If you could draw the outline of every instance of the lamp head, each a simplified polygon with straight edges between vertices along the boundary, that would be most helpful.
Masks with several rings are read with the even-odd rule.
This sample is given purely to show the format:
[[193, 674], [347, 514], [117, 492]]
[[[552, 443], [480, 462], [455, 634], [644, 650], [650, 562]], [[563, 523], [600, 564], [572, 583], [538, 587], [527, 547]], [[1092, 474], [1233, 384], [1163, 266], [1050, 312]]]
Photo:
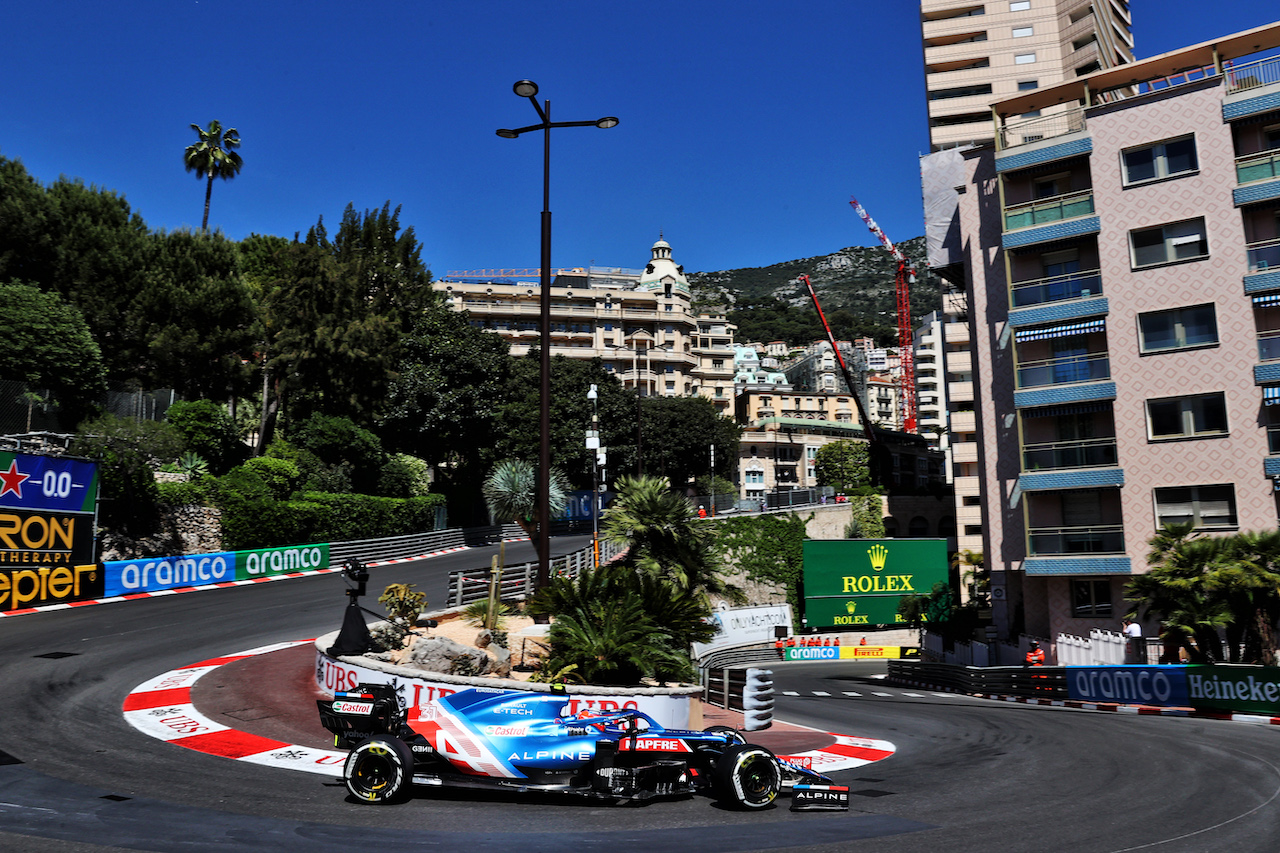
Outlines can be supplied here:
[[515, 83], [513, 87], [514, 93], [520, 97], [529, 98], [536, 97], [539, 90], [537, 84], [529, 80], [522, 80]]
[[608, 129], [617, 126], [619, 123], [619, 118], [611, 116], [606, 116], [597, 120], [596, 127], [603, 129]]
[[511, 139], [517, 138], [519, 134], [517, 131], [509, 129], [499, 129], [495, 131], [499, 137]]

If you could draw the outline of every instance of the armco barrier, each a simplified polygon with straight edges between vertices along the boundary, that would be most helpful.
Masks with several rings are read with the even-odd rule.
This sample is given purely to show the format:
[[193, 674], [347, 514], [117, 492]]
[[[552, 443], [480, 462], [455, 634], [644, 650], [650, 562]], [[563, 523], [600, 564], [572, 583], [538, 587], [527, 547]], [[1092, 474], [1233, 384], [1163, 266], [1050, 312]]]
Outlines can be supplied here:
[[1062, 667], [966, 667], [949, 664], [918, 661], [892, 660], [888, 662], [888, 681], [896, 684], [940, 689], [969, 694], [1002, 695], [1055, 699], [1067, 699], [1066, 669]]

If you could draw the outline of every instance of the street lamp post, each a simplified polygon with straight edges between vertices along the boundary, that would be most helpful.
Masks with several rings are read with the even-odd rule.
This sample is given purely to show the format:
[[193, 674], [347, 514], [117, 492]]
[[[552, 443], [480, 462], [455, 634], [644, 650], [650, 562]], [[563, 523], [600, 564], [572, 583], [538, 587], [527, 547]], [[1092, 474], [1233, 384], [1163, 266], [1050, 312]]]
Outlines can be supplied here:
[[592, 545], [593, 549], [593, 568], [599, 569], [599, 538], [598, 521], [600, 504], [599, 495], [600, 489], [599, 476], [605, 450], [601, 445], [597, 403], [598, 394], [597, 385], [591, 384], [587, 397], [592, 403], [592, 416], [591, 427], [586, 434], [586, 449], [592, 453], [592, 467], [593, 479], [591, 512], [593, 533]]
[[550, 317], [551, 213], [549, 204], [550, 132], [552, 128], [593, 126], [605, 129], [615, 127], [620, 122], [616, 117], [606, 116], [594, 121], [550, 122], [550, 103], [547, 99], [540, 105], [537, 99], [538, 86], [530, 80], [520, 80], [513, 85], [515, 95], [529, 100], [540, 118], [540, 123], [515, 129], [497, 129], [496, 135], [513, 139], [524, 133], [537, 130], [543, 131], [544, 150], [543, 163], [543, 209], [541, 214], [540, 301], [540, 444], [537, 486], [537, 511], [538, 535], [536, 544], [538, 560], [536, 587], [540, 589], [549, 583], [550, 473]]

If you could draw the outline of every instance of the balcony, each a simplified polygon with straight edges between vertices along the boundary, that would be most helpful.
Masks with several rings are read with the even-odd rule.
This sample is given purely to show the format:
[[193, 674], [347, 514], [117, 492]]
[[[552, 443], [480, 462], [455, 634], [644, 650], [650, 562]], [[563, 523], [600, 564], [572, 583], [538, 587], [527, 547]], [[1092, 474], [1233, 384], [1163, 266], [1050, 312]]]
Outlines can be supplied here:
[[1280, 237], [1246, 244], [1248, 274], [1280, 270]]
[[1263, 362], [1274, 361], [1280, 359], [1280, 330], [1269, 330], [1267, 331], [1259, 331], [1257, 336], [1258, 344], [1258, 361]]
[[1115, 437], [1094, 439], [1027, 444], [1023, 446], [1023, 470], [1028, 472], [1040, 470], [1080, 468], [1108, 467], [1117, 465], [1117, 446]]
[[1266, 152], [1251, 154], [1236, 158], [1237, 185], [1243, 185], [1280, 178], [1280, 151], [1266, 151]]
[[1109, 365], [1109, 353], [1102, 352], [1067, 356], [1026, 362], [1018, 365], [1016, 369], [1017, 380], [1016, 387], [1021, 389], [1104, 380], [1110, 378]]
[[1122, 554], [1125, 550], [1124, 529], [1122, 524], [1076, 527], [1057, 527], [1031, 528], [1028, 532], [1028, 556], [1097, 554]]
[[1016, 122], [1005, 123], [1000, 129], [999, 137], [1002, 149], [1006, 149], [1081, 132], [1088, 130], [1083, 108], [1076, 108], [1067, 111]]
[[1089, 216], [1095, 212], [1093, 194], [1092, 190], [1087, 190], [1007, 207], [1004, 212], [1004, 230], [1007, 232], [1061, 221]]
[[1019, 308], [1066, 300], [1086, 298], [1101, 295], [1102, 289], [1100, 270], [1096, 269], [1014, 283], [1011, 289], [1012, 308]]

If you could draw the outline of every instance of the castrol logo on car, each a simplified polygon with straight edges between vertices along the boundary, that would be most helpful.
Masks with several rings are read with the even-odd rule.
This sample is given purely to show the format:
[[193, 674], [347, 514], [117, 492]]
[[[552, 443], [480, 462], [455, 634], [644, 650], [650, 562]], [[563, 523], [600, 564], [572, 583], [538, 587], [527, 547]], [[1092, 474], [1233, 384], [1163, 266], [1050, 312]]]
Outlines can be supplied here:
[[360, 702], [344, 700], [335, 700], [332, 704], [332, 708], [333, 712], [337, 713], [357, 715], [368, 715], [372, 713], [373, 707], [373, 702]]

